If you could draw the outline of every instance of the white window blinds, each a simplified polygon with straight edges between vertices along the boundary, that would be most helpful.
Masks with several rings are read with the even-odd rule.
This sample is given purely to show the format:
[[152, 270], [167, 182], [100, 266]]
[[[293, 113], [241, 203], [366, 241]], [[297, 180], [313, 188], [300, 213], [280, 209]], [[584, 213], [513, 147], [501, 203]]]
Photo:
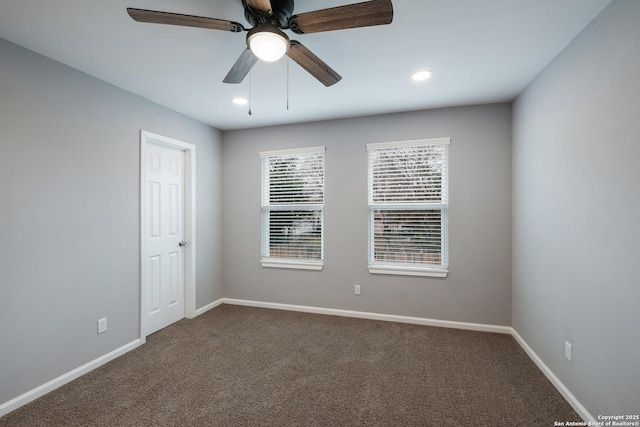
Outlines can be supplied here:
[[445, 276], [448, 263], [447, 215], [448, 199], [448, 156], [449, 138], [440, 139], [376, 144], [367, 144], [369, 156], [368, 180], [369, 218], [369, 259], [370, 271], [377, 272], [375, 267], [389, 267], [395, 270], [394, 274], [411, 274], [412, 270], [432, 270], [437, 273], [428, 275]]
[[268, 152], [260, 153], [262, 158], [262, 252], [263, 266], [279, 266], [297, 268], [315, 268], [323, 260], [324, 214], [324, 146], [305, 149]]

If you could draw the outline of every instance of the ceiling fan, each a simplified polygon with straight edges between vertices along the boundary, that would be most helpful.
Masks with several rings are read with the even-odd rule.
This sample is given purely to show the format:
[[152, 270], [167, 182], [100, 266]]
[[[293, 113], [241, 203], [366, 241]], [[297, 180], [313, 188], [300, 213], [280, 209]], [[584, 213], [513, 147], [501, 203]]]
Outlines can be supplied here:
[[319, 81], [328, 87], [341, 80], [341, 76], [302, 44], [296, 40], [292, 40], [281, 30], [290, 30], [297, 34], [304, 34], [361, 27], [391, 24], [393, 17], [393, 9], [391, 0], [374, 0], [293, 15], [294, 0], [242, 0], [246, 19], [253, 27], [247, 30], [242, 24], [231, 21], [212, 18], [132, 8], [127, 8], [127, 12], [134, 20], [141, 22], [165, 24], [203, 28], [236, 32], [248, 32], [246, 38], [247, 46], [224, 79], [224, 83], [241, 83], [258, 59], [269, 61], [276, 61], [286, 54]]

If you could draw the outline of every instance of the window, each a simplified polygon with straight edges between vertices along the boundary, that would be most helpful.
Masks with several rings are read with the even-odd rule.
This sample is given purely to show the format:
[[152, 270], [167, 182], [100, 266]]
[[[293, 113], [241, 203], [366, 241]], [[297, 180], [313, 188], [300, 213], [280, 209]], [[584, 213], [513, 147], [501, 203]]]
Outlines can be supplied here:
[[449, 137], [429, 140], [368, 144], [369, 163], [368, 171], [369, 245], [369, 269], [371, 273], [417, 275], [425, 276], [446, 277], [448, 270], [448, 232], [447, 228], [448, 190], [448, 157]]
[[324, 147], [266, 152], [259, 153], [262, 159], [262, 256], [261, 263], [263, 267], [297, 268], [321, 270], [323, 266], [324, 248]]

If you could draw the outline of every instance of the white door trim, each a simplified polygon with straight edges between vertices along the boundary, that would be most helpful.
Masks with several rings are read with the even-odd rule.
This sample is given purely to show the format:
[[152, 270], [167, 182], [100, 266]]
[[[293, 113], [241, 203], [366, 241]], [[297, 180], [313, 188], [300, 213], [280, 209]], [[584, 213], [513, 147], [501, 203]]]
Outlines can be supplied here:
[[146, 340], [146, 276], [145, 262], [147, 249], [144, 234], [146, 223], [146, 169], [145, 164], [147, 145], [152, 144], [168, 147], [184, 151], [185, 155], [185, 239], [188, 243], [185, 249], [185, 314], [187, 318], [194, 318], [196, 314], [196, 190], [196, 146], [186, 142], [156, 134], [145, 130], [141, 130], [140, 143], [140, 264], [140, 324], [139, 335], [143, 344]]

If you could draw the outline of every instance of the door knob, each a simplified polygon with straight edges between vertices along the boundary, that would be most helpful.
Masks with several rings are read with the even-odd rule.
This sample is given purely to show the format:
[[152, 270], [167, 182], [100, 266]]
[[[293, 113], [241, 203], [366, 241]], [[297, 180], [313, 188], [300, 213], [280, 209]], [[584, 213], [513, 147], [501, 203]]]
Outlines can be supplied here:
[[179, 242], [179, 246], [181, 247], [185, 247], [187, 246], [187, 242], [183, 240]]

